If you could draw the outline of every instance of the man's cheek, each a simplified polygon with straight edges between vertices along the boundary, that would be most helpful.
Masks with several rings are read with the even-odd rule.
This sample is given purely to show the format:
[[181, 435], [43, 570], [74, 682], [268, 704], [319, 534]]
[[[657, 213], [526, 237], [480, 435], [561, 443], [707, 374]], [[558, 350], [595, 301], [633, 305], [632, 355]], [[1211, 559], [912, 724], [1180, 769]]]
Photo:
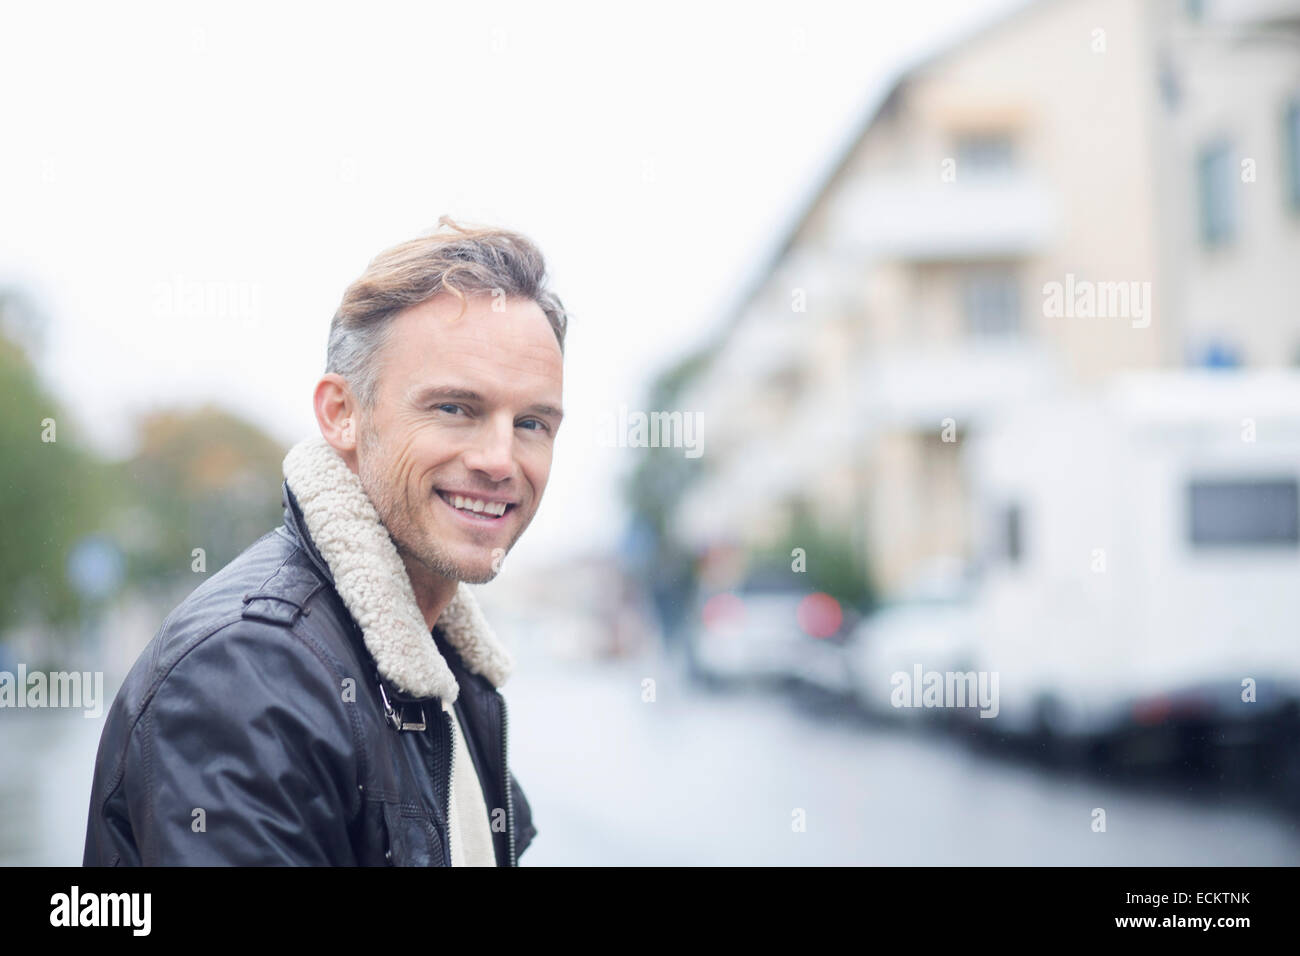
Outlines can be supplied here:
[[548, 484], [551, 462], [549, 454], [544, 464], [530, 472], [525, 472], [525, 474], [530, 474], [530, 481], [535, 493], [534, 507], [540, 500]]

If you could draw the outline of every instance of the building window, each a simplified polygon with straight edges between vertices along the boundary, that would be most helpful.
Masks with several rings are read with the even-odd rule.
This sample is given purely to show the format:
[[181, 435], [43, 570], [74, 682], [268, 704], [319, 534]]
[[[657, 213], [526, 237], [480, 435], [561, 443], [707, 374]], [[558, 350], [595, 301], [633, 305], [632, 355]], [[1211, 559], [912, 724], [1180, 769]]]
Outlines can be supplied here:
[[1189, 485], [1189, 538], [1194, 549], [1230, 546], [1295, 546], [1300, 543], [1300, 485], [1295, 478], [1265, 480], [1194, 480]]
[[1228, 144], [1220, 142], [1202, 148], [1197, 159], [1197, 176], [1201, 237], [1206, 246], [1216, 246], [1230, 242], [1236, 235], [1236, 181], [1231, 153]]
[[1020, 299], [1018, 278], [1013, 271], [1001, 269], [975, 270], [965, 277], [962, 284], [962, 307], [966, 329], [969, 335], [981, 338], [993, 338], [1015, 336], [1020, 330]]
[[1181, 103], [1183, 95], [1182, 83], [1178, 71], [1168, 56], [1161, 56], [1157, 70], [1157, 85], [1166, 108], [1171, 112], [1176, 111]]
[[1016, 166], [1015, 147], [1011, 136], [1004, 132], [966, 134], [959, 137], [956, 143], [957, 174], [959, 179], [966, 174], [983, 175], [1007, 172]]
[[1288, 102], [1284, 115], [1283, 139], [1285, 146], [1285, 173], [1287, 185], [1288, 199], [1292, 210], [1300, 212], [1300, 95]]

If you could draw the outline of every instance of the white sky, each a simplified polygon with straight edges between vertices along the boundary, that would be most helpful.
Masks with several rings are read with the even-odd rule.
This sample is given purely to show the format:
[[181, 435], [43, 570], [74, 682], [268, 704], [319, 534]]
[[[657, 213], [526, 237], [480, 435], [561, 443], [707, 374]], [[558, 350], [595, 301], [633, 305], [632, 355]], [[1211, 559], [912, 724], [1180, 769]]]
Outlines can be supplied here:
[[[316, 432], [309, 395], [323, 368], [326, 331], [343, 289], [379, 250], [431, 228], [440, 214], [516, 228], [539, 242], [572, 319], [566, 349], [565, 418], [543, 507], [511, 557], [528, 563], [611, 544], [621, 526], [615, 481], [638, 450], [598, 448], [591, 435], [595, 415], [622, 402], [638, 410], [649, 377], [714, 327], [752, 270], [898, 70], [1022, 0], [912, 0], [906, 3], [697, 3], [637, 5], [536, 3], [280, 4], [8, 4], [0, 18], [0, 280], [27, 284], [52, 321], [41, 371], [93, 444], [125, 454], [134, 415], [151, 407], [217, 402], [259, 423], [286, 444]], [[234, 310], [192, 295], [231, 296]]]

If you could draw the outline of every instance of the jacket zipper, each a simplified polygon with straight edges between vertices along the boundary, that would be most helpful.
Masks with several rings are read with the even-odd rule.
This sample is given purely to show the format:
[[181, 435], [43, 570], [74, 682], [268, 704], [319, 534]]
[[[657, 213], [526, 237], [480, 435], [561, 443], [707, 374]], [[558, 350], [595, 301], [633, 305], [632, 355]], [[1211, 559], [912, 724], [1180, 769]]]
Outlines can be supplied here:
[[450, 711], [443, 710], [444, 723], [448, 730], [446, 751], [447, 755], [447, 784], [445, 798], [444, 822], [446, 829], [446, 857], [448, 866], [453, 866], [451, 846], [450, 807], [452, 792], [454, 765], [455, 735]]
[[507, 737], [508, 715], [504, 696], [498, 692], [496, 696], [500, 702], [501, 712], [501, 742], [502, 762], [509, 848], [509, 866], [517, 867], [516, 852], [515, 829], [512, 794], [507, 753]]

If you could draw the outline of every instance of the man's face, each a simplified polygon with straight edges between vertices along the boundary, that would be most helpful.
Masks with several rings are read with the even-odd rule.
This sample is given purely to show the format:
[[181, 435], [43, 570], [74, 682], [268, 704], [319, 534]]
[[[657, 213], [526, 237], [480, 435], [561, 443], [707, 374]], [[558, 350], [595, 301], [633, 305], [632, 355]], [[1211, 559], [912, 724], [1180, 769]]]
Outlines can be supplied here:
[[359, 415], [358, 477], [403, 557], [437, 577], [480, 584], [495, 578], [501, 559], [532, 521], [546, 485], [561, 414], [562, 354], [542, 308], [529, 299], [505, 299], [503, 311], [494, 311], [492, 296], [471, 296], [464, 315], [456, 319], [460, 301], [445, 293], [396, 315], [380, 353], [375, 409]]

